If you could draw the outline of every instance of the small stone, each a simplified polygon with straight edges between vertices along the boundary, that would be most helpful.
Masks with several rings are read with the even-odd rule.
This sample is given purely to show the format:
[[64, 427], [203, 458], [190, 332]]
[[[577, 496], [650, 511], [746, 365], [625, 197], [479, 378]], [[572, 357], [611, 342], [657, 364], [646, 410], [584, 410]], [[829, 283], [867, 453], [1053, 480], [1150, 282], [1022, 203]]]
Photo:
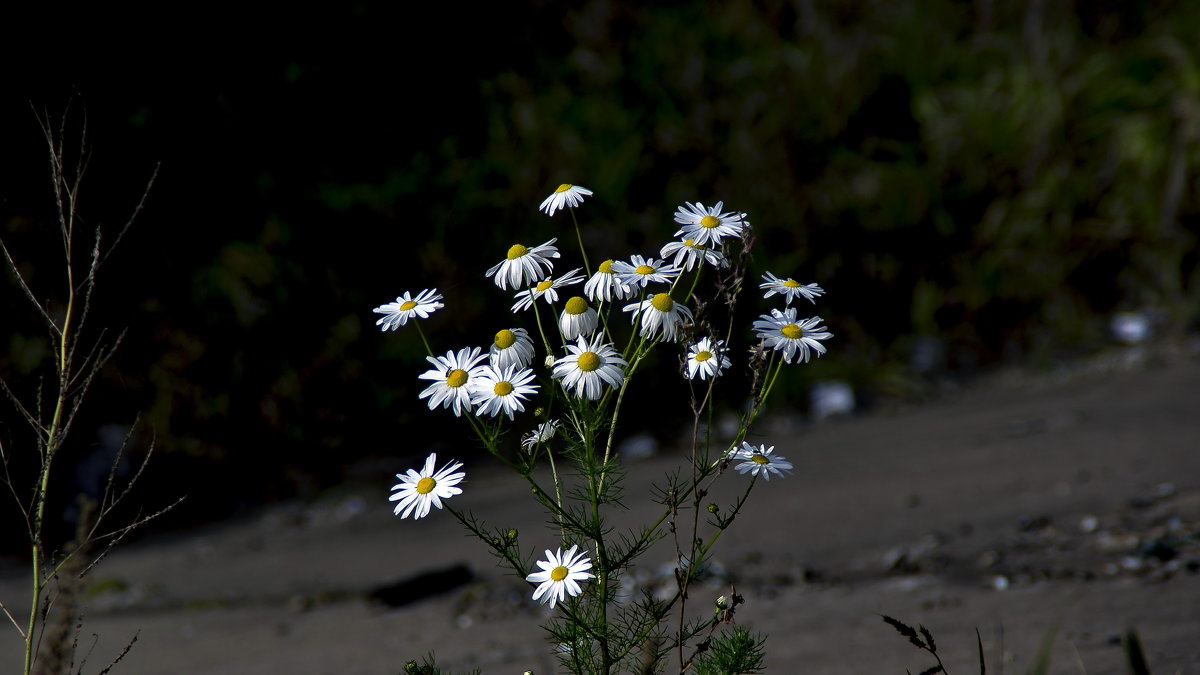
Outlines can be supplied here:
[[1099, 519], [1092, 515], [1087, 515], [1082, 518], [1079, 525], [1080, 531], [1084, 533], [1093, 533], [1099, 528]]
[[1010, 586], [1010, 581], [1008, 577], [1003, 575], [995, 575], [990, 582], [990, 586], [997, 591], [1006, 591]]

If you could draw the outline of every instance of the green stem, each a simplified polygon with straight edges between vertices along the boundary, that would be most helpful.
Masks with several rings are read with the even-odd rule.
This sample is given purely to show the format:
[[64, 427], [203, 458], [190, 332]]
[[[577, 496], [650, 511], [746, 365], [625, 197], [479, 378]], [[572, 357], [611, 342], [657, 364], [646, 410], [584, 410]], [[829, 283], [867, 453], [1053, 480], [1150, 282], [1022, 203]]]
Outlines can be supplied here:
[[42, 591], [53, 577], [53, 573], [42, 578], [42, 567], [45, 555], [42, 543], [42, 534], [51, 469], [53, 461], [61, 444], [59, 436], [71, 373], [68, 361], [68, 348], [73, 310], [75, 290], [71, 257], [74, 208], [74, 194], [68, 190], [67, 222], [64, 235], [68, 297], [62, 329], [59, 333], [60, 341], [56, 368], [59, 379], [59, 391], [51, 423], [46, 432], [46, 446], [35, 501], [36, 505], [33, 522], [31, 547], [32, 569], [32, 592], [30, 612], [25, 637], [23, 673], [29, 675], [32, 671], [36, 629]]
[[414, 320], [413, 322], [429, 356], [434, 356], [431, 348], [422, 329], [419, 321]]
[[570, 207], [569, 209], [575, 228], [575, 230], [582, 257], [585, 270], [589, 278], [591, 277], [590, 267], [588, 261], [588, 257], [582, 241], [581, 230], [577, 220], [574, 207]]

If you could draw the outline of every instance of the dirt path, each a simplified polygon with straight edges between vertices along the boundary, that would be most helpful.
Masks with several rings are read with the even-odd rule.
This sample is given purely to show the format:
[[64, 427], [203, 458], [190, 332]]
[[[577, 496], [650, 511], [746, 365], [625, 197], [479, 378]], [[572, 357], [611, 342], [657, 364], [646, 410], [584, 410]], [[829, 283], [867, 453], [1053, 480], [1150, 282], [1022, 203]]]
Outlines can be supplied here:
[[[716, 549], [726, 572], [692, 593], [694, 607], [704, 607], [733, 581], [748, 603], [738, 612], [738, 622], [767, 633], [769, 673], [917, 673], [933, 663], [880, 621], [879, 612], [930, 628], [952, 673], [975, 673], [975, 627], [980, 629], [992, 674], [1003, 652], [1006, 672], [1022, 672], [1050, 627], [1058, 622], [1053, 673], [1126, 673], [1117, 639], [1127, 628], [1137, 627], [1154, 673], [1200, 673], [1200, 362], [1182, 359], [1167, 366], [1079, 373], [1067, 378], [1008, 378], [975, 387], [953, 400], [892, 414], [801, 428], [777, 417], [760, 434], [796, 465], [796, 475], [760, 486], [744, 515]], [[547, 614], [528, 600], [529, 587], [501, 574], [489, 557], [446, 516], [400, 522], [391, 516], [384, 486], [305, 507], [276, 507], [251, 520], [121, 550], [97, 570], [94, 581], [115, 589], [95, 597], [85, 620], [84, 649], [99, 635], [85, 672], [99, 671], [138, 633], [137, 643], [114, 674], [398, 673], [406, 660], [434, 650], [445, 667], [489, 673], [557, 672], [538, 625]], [[517, 482], [490, 469], [473, 470], [459, 504], [522, 532], [522, 541], [535, 547], [542, 522]], [[393, 609], [366, 600], [371, 590], [404, 577], [464, 563], [476, 580], [446, 593]], [[637, 506], [645, 487], [677, 462], [662, 456], [631, 465], [631, 523], [654, 510]], [[22, 577], [0, 577], [0, 599], [20, 610]], [[17, 664], [19, 643], [13, 630], [0, 631], [0, 663]], [[668, 564], [668, 548], [650, 556]]]

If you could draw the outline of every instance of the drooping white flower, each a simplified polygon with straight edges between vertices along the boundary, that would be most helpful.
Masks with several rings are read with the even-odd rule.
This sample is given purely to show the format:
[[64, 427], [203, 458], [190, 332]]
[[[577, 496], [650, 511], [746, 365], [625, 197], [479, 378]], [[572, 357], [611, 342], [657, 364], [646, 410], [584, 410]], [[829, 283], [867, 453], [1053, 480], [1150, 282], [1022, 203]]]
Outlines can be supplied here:
[[419, 394], [419, 399], [429, 398], [429, 409], [433, 410], [439, 406], [448, 408], [453, 407], [454, 415], [459, 416], [463, 410], [470, 412], [471, 406], [469, 384], [472, 378], [478, 375], [483, 367], [481, 363], [486, 357], [478, 347], [460, 349], [457, 353], [448, 350], [447, 355], [437, 357], [429, 356], [425, 359], [434, 365], [434, 369], [419, 375], [420, 379], [435, 381]]
[[585, 298], [576, 296], [569, 299], [565, 304], [559, 320], [559, 327], [565, 340], [573, 340], [580, 336], [594, 332], [598, 324], [598, 316], [596, 310], [589, 306]]
[[756, 476], [762, 475], [765, 480], [769, 480], [772, 473], [783, 477], [784, 472], [790, 473], [794, 466], [782, 456], [772, 454], [774, 450], [774, 445], [768, 448], [761, 444], [756, 448], [743, 440], [742, 447], [731, 452], [730, 457], [731, 461], [743, 460], [734, 467], [741, 473]]
[[661, 334], [663, 340], [674, 341], [678, 339], [680, 326], [693, 318], [691, 311], [681, 303], [675, 302], [669, 293], [658, 293], [651, 298], [624, 306], [623, 311], [632, 312], [631, 320], [636, 321], [640, 315], [641, 324], [638, 334], [652, 340]]
[[759, 338], [765, 341], [767, 347], [783, 353], [784, 361], [790, 364], [798, 352], [801, 361], [806, 362], [810, 360], [810, 349], [816, 352], [818, 357], [828, 351], [819, 341], [832, 337], [825, 327], [819, 325], [823, 319], [819, 317], [798, 320], [796, 316], [796, 308], [788, 308], [784, 311], [774, 310], [768, 315], [763, 315], [752, 324]]
[[498, 369], [503, 369], [509, 366], [526, 367], [530, 364], [535, 354], [535, 349], [526, 329], [517, 327], [498, 331], [494, 337], [493, 343], [489, 350], [490, 365]]
[[768, 272], [763, 275], [764, 283], [760, 283], [760, 288], [765, 290], [764, 299], [768, 298], [775, 294], [779, 294], [785, 296], [785, 305], [789, 305], [792, 300], [799, 297], [803, 297], [815, 303], [815, 298], [824, 294], [824, 290], [817, 283], [807, 284], [801, 284], [792, 278], [782, 279], [777, 278], [772, 273]]
[[602, 335], [596, 335], [589, 339], [582, 336], [578, 338], [575, 345], [567, 345], [568, 355], [555, 361], [552, 375], [553, 379], [561, 379], [563, 388], [569, 391], [574, 388], [576, 397], [585, 397], [590, 400], [600, 399], [605, 384], [614, 388], [620, 387], [624, 378], [624, 369], [628, 364], [616, 351], [611, 344], [602, 343]]
[[560, 254], [554, 245], [556, 237], [541, 245], [533, 247], [527, 247], [521, 244], [515, 244], [509, 248], [505, 260], [489, 269], [484, 276], [489, 277], [495, 276], [494, 281], [500, 289], [505, 290], [510, 286], [514, 289], [524, 288], [554, 269], [550, 258], [559, 258]]
[[389, 501], [397, 502], [393, 513], [403, 519], [412, 514], [414, 520], [428, 515], [431, 505], [442, 510], [441, 500], [447, 499], [462, 492], [462, 488], [456, 487], [465, 477], [465, 472], [456, 472], [463, 464], [453, 460], [435, 473], [436, 453], [432, 453], [427, 458], [423, 468], [420, 472], [410, 468], [406, 474], [395, 474], [401, 482], [393, 486]]
[[414, 299], [407, 290], [393, 302], [374, 308], [373, 312], [385, 315], [376, 322], [383, 331], [394, 330], [406, 324], [409, 319], [415, 316], [425, 319], [433, 312], [445, 306], [440, 301], [443, 296], [437, 293], [437, 288], [422, 290]]
[[696, 244], [694, 239], [686, 239], [682, 241], [669, 242], [661, 248], [660, 254], [664, 260], [669, 259], [674, 255], [673, 265], [687, 271], [693, 270], [703, 261], [719, 268], [725, 268], [729, 266], [729, 262], [725, 255], [719, 250]]
[[698, 376], [703, 380], [720, 375], [722, 371], [731, 365], [731, 361], [726, 355], [723, 339], [714, 341], [707, 336], [690, 346], [687, 359], [686, 374], [688, 379], [694, 379]]
[[629, 287], [645, 288], [649, 282], [670, 283], [680, 274], [681, 270], [677, 267], [668, 264], [664, 261], [655, 259], [647, 259], [639, 255], [632, 255], [629, 262], [617, 261], [613, 263], [612, 269], [617, 278], [618, 283]]
[[521, 444], [524, 449], [530, 450], [537, 445], [546, 443], [556, 435], [557, 429], [560, 423], [558, 420], [551, 420], [544, 423], [539, 424], [537, 428], [522, 439]]
[[535, 601], [540, 599], [552, 608], [559, 602], [564, 601], [567, 595], [574, 597], [581, 593], [582, 589], [578, 582], [594, 578], [594, 575], [588, 572], [592, 566], [590, 558], [586, 557], [583, 552], [577, 552], [578, 545], [574, 545], [564, 553], [560, 546], [557, 552], [545, 551], [545, 560], [536, 561], [541, 571], [532, 573], [527, 576], [527, 581], [539, 584], [532, 597]]
[[531, 369], [512, 366], [500, 370], [489, 365], [483, 367], [478, 375], [472, 379], [471, 390], [471, 403], [476, 406], [476, 415], [494, 417], [501, 413], [506, 414], [511, 421], [514, 417], [514, 412], [524, 411], [523, 401], [526, 396], [535, 394], [540, 385], [531, 382], [535, 376]]
[[516, 296], [517, 300], [512, 307], [512, 311], [522, 311], [531, 308], [535, 300], [542, 298], [549, 304], [558, 301], [557, 289], [578, 283], [584, 279], [583, 275], [577, 274], [581, 268], [575, 268], [557, 279], [543, 279], [537, 285], [520, 292]]
[[614, 271], [614, 261], [610, 259], [601, 262], [596, 271], [586, 283], [584, 289], [586, 295], [594, 302], [606, 302], [616, 299], [627, 299], [633, 297], [637, 292], [631, 287], [623, 284], [618, 281]]
[[580, 186], [568, 184], [562, 184], [539, 205], [539, 210], [544, 211], [551, 217], [556, 210], [568, 207], [574, 208], [581, 204], [585, 196], [591, 196], [593, 192]]

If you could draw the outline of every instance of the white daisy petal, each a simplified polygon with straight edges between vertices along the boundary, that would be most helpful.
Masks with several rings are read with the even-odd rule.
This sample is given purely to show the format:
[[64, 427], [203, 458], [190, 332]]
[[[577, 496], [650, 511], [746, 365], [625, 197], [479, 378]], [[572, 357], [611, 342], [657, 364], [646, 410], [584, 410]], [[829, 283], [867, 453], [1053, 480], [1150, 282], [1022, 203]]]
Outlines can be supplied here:
[[524, 449], [531, 450], [537, 445], [546, 443], [555, 436], [560, 422], [556, 420], [552, 420], [547, 422], [539, 424], [535, 430], [522, 439], [521, 444]]
[[401, 481], [393, 486], [389, 501], [397, 502], [393, 513], [403, 519], [412, 514], [414, 519], [425, 517], [430, 511], [430, 504], [439, 509], [443, 508], [441, 501], [462, 493], [462, 489], [456, 486], [465, 478], [465, 473], [457, 470], [463, 466], [460, 462], [452, 461], [439, 470], [434, 472], [436, 464], [436, 452], [429, 455], [421, 472], [409, 469], [406, 474], [396, 474]]
[[576, 296], [569, 299], [565, 304], [564, 309], [560, 316], [559, 325], [564, 340], [574, 340], [578, 337], [585, 334], [589, 335], [595, 331], [598, 325], [598, 315], [595, 309], [589, 306], [585, 298]]
[[705, 337], [689, 347], [686, 368], [686, 375], [688, 379], [695, 379], [698, 375], [703, 381], [709, 377], [715, 378], [731, 365], [731, 361], [726, 355], [726, 351], [723, 340], [715, 340]]
[[516, 294], [517, 301], [512, 307], [513, 312], [527, 310], [533, 306], [534, 301], [540, 298], [545, 300], [549, 304], [556, 302], [558, 298], [557, 289], [570, 285], [576, 284], [583, 280], [583, 275], [577, 274], [581, 268], [575, 268], [557, 279], [544, 279], [534, 286]]
[[543, 571], [530, 573], [527, 577], [527, 582], [539, 584], [533, 594], [532, 599], [547, 602], [551, 608], [568, 596], [575, 597], [583, 591], [577, 582], [595, 578], [588, 570], [592, 568], [591, 560], [582, 553], [575, 553], [578, 546], [574, 545], [564, 553], [560, 547], [557, 552], [545, 551], [546, 561], [537, 561], [537, 565]]
[[800, 362], [809, 362], [812, 350], [819, 356], [826, 353], [826, 348], [819, 341], [828, 339], [833, 336], [825, 327], [819, 325], [822, 320], [819, 316], [799, 321], [796, 316], [796, 308], [788, 308], [784, 311], [774, 310], [768, 315], [763, 315], [752, 324], [759, 338], [763, 340], [767, 347], [782, 352], [785, 363], [792, 363], [794, 357], [799, 353]]
[[562, 184], [539, 205], [539, 210], [546, 212], [548, 216], [553, 216], [554, 211], [568, 207], [574, 208], [583, 202], [583, 197], [593, 195], [592, 191], [580, 186], [568, 184]]
[[661, 334], [663, 340], [674, 341], [678, 339], [680, 327], [686, 322], [690, 322], [693, 316], [690, 310], [680, 303], [674, 301], [669, 293], [660, 293], [639, 303], [634, 303], [624, 306], [623, 311], [632, 313], [631, 320], [636, 321], [640, 315], [641, 325], [639, 334], [649, 339], [655, 339]]
[[681, 273], [682, 269], [668, 264], [664, 261], [651, 258], [647, 259], [639, 255], [633, 255], [629, 262], [617, 261], [612, 264], [612, 270], [619, 284], [630, 287], [645, 288], [649, 282], [664, 283], [671, 283]]
[[555, 237], [539, 246], [527, 247], [521, 244], [515, 244], [509, 248], [506, 259], [486, 271], [485, 277], [495, 277], [494, 281], [500, 289], [505, 290], [510, 286], [514, 289], [523, 288], [554, 268], [550, 258], [560, 258], [559, 250], [553, 245], [556, 241]]
[[586, 296], [594, 302], [607, 302], [616, 299], [628, 299], [636, 295], [635, 289], [618, 281], [614, 269], [614, 260], [604, 260], [598, 267], [596, 271], [586, 283], [584, 289]]
[[815, 298], [824, 294], [824, 290], [818, 284], [801, 284], [790, 278], [780, 279], [768, 272], [763, 275], [764, 282], [759, 287], [765, 290], [764, 299], [768, 298], [775, 294], [779, 294], [785, 297], [785, 304], [789, 304], [795, 298], [802, 297], [815, 303]]
[[624, 377], [624, 369], [628, 364], [616, 351], [612, 345], [603, 343], [601, 334], [588, 339], [582, 336], [578, 338], [575, 345], [567, 344], [568, 355], [559, 359], [554, 362], [552, 378], [562, 380], [562, 387], [569, 391], [573, 389], [576, 397], [596, 400], [600, 398], [605, 383], [615, 388], [622, 384]]
[[471, 382], [471, 403], [477, 406], [476, 415], [495, 417], [502, 412], [512, 421], [515, 412], [524, 412], [523, 401], [525, 397], [536, 393], [539, 385], [530, 383], [534, 376], [533, 370], [526, 368], [519, 368], [514, 365], [501, 370], [488, 365], [483, 367], [481, 371]]
[[512, 366], [523, 368], [528, 366], [535, 355], [535, 348], [527, 330], [523, 328], [512, 328], [499, 330], [494, 337], [493, 343], [489, 351], [489, 362], [494, 368], [502, 369]]
[[425, 319], [433, 312], [445, 306], [440, 301], [443, 296], [437, 293], [437, 288], [422, 290], [414, 299], [407, 290], [393, 302], [374, 308], [373, 312], [385, 315], [376, 322], [383, 331], [394, 330], [406, 324], [409, 319], [415, 316]]
[[762, 476], [764, 480], [769, 481], [772, 473], [782, 477], [786, 473], [792, 473], [793, 465], [782, 456], [772, 454], [775, 446], [767, 447], [760, 445], [756, 448], [743, 440], [742, 447], [734, 450], [729, 457], [731, 461], [744, 460], [734, 467], [743, 475]]
[[486, 357], [479, 347], [461, 349], [456, 353], [450, 351], [443, 357], [426, 357], [427, 361], [434, 365], [434, 369], [421, 374], [418, 378], [435, 381], [419, 394], [419, 399], [429, 398], [429, 409], [432, 410], [440, 406], [448, 408], [452, 407], [455, 415], [459, 416], [463, 410], [471, 411], [470, 383], [472, 378], [480, 374], [483, 367], [481, 363]]
[[694, 238], [681, 241], [670, 242], [661, 249], [660, 254], [664, 260], [670, 259], [674, 255], [673, 265], [687, 271], [695, 269], [702, 261], [710, 264], [718, 268], [727, 268], [730, 264], [725, 255], [719, 250], [696, 244]]
[[707, 208], [701, 203], [687, 203], [679, 207], [674, 220], [684, 226], [674, 234], [693, 241], [697, 245], [719, 245], [723, 238], [741, 236], [749, 224], [745, 219], [746, 214], [737, 212], [721, 212], [724, 202], [718, 202], [713, 208]]

